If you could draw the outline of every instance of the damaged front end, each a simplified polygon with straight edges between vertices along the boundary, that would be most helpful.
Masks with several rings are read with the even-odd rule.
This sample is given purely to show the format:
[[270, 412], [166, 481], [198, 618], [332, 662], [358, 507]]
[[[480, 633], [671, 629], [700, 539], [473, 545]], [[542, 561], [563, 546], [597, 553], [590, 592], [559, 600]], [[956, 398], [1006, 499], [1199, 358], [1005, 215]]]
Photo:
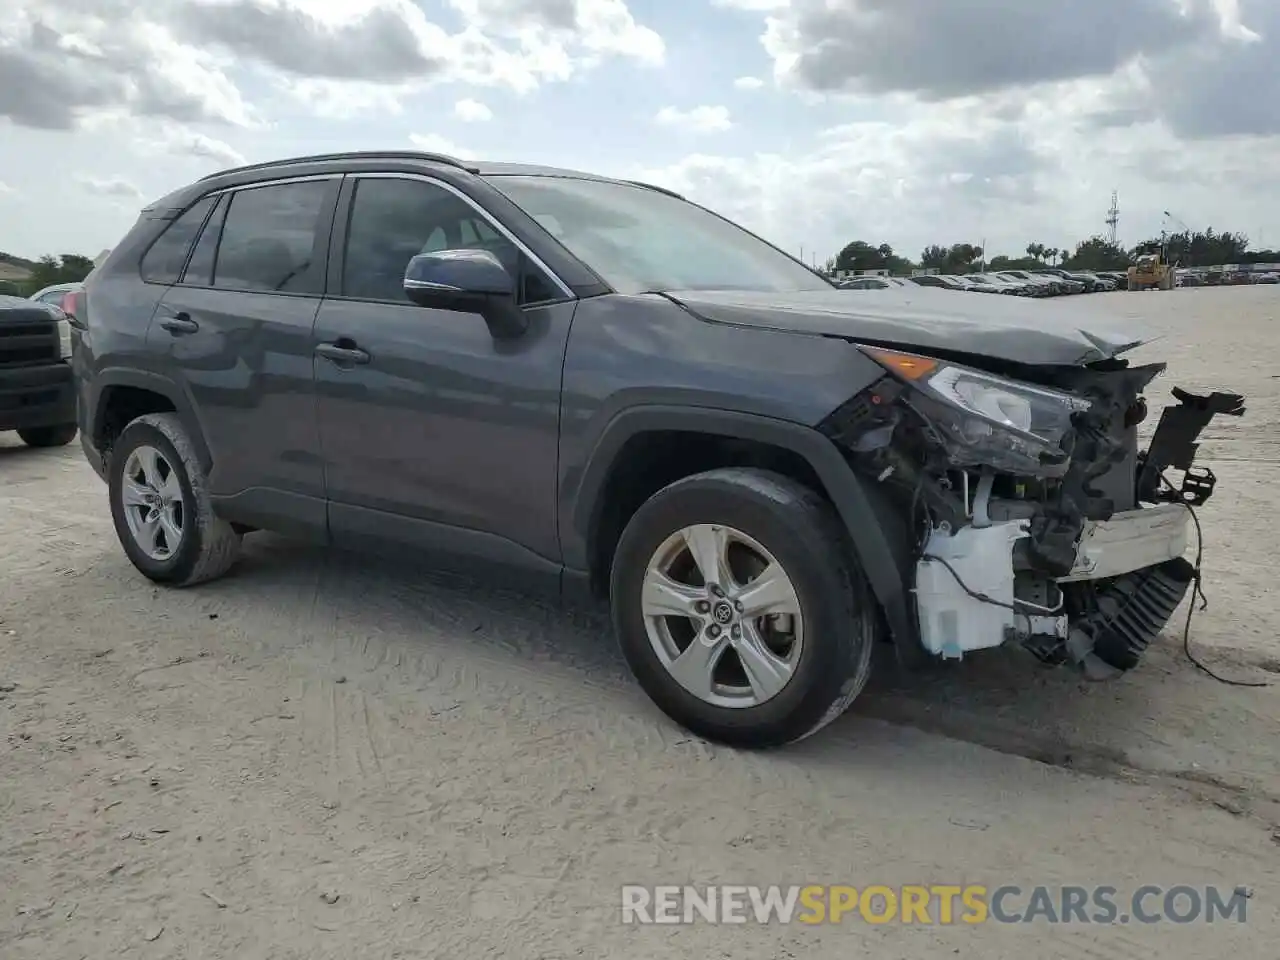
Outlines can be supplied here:
[[[829, 416], [820, 427], [845, 453], [852, 467], [877, 485], [907, 519], [916, 550], [904, 575], [913, 586], [920, 647], [934, 656], [956, 660], [971, 651], [1016, 641], [1046, 663], [1073, 663], [1091, 677], [1103, 678], [1133, 667], [1184, 598], [1198, 571], [1185, 557], [1194, 508], [1211, 497], [1216, 479], [1211, 470], [1193, 465], [1199, 434], [1214, 415], [1242, 416], [1243, 398], [1233, 394], [1194, 395], [1176, 388], [1146, 451], [1139, 451], [1138, 427], [1149, 415], [1143, 393], [1165, 365], [1130, 366], [1126, 360], [1111, 359], [1082, 366], [1033, 366], [985, 361], [965, 357], [965, 363], [862, 346], [886, 375]], [[1181, 473], [1176, 487], [1166, 474], [1172, 467]]]

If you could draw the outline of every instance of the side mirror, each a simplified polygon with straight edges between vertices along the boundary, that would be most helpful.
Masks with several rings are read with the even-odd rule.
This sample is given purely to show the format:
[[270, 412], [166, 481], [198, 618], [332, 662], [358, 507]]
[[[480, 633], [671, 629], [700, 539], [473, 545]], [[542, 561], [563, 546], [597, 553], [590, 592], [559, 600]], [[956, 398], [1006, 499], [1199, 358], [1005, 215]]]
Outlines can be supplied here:
[[479, 249], [454, 249], [420, 254], [412, 258], [406, 268], [403, 280], [403, 290], [411, 302], [423, 307], [481, 314], [494, 336], [503, 339], [518, 336], [527, 329], [528, 321], [516, 302], [516, 281], [493, 253]]

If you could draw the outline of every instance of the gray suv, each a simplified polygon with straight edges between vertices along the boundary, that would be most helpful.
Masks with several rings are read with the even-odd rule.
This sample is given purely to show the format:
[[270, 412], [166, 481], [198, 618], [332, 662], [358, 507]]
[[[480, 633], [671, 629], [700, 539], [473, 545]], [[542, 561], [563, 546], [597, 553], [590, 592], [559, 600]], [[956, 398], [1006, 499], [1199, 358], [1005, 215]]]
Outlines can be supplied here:
[[264, 528], [344, 547], [415, 550], [440, 568], [608, 599], [625, 657], [643, 687], [666, 714], [703, 736], [742, 746], [778, 745], [806, 737], [839, 715], [865, 685], [875, 647], [910, 667], [1008, 643], [1101, 677], [1129, 669], [1172, 612], [1197, 571], [1185, 558], [1189, 510], [1212, 492], [1213, 474], [1190, 466], [1196, 433], [1214, 413], [1240, 414], [1241, 397], [1179, 395], [1144, 452], [1134, 431], [1147, 412], [1140, 393], [1163, 368], [1130, 365], [1118, 356], [1141, 340], [1089, 329], [1044, 304], [907, 287], [854, 297], [782, 251], [707, 210], [659, 188], [562, 170], [460, 161], [431, 154], [382, 152], [310, 157], [238, 168], [207, 177], [149, 206], [82, 291], [74, 348], [82, 445], [108, 487], [113, 521], [128, 559], [149, 579], [181, 587], [209, 580], [232, 567], [243, 535]]

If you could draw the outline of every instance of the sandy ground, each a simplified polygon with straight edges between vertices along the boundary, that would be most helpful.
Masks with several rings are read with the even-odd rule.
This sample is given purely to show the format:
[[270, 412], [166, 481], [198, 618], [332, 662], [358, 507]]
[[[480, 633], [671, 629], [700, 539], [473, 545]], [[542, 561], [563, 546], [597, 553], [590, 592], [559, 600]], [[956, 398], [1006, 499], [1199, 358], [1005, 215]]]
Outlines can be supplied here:
[[[235, 576], [190, 592], [155, 589], [130, 567], [114, 539], [102, 486], [74, 448], [34, 452], [0, 437], [0, 950], [5, 960], [99, 958], [690, 958], [1195, 957], [1275, 958], [1280, 847], [1280, 693], [1221, 685], [1190, 667], [1172, 630], [1132, 675], [1098, 686], [998, 651], [901, 690], [878, 684], [822, 736], [780, 753], [736, 753], [694, 740], [662, 718], [628, 679], [601, 615], [570, 613], [399, 567], [255, 535]], [[1246, 420], [1215, 426], [1202, 447], [1222, 483], [1204, 515], [1209, 606], [1192, 631], [1203, 657], [1231, 677], [1280, 680], [1269, 480], [1280, 457], [1280, 287], [1074, 297], [1071, 310], [1144, 318], [1166, 336], [1143, 354], [1172, 362], [1165, 385], [1236, 388], [1252, 398]], [[1143, 884], [1249, 887], [1248, 922], [1182, 926], [874, 926], [855, 919], [838, 926], [633, 926], [619, 922], [622, 883], [1106, 884], [1128, 893]]]

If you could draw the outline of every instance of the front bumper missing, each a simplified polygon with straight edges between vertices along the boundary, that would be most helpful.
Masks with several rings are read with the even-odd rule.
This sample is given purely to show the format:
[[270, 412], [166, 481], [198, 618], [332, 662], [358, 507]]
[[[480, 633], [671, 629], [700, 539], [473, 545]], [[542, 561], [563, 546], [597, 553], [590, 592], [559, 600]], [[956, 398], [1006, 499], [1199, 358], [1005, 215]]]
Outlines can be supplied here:
[[[1019, 541], [1028, 537], [1027, 521], [1007, 521], [955, 530], [934, 529], [917, 566], [916, 595], [922, 645], [932, 654], [946, 659], [961, 659], [966, 652], [998, 646], [1013, 638], [1024, 642], [1034, 637], [1067, 642], [1071, 627], [1060, 588], [1064, 584], [1115, 579], [1155, 569], [1184, 556], [1189, 544], [1190, 511], [1181, 504], [1165, 504], [1117, 513], [1109, 521], [1089, 523], [1077, 550], [1076, 562], [1070, 574], [1053, 580], [1060, 587], [1031, 599], [1019, 599], [1013, 555]], [[1165, 623], [1152, 624], [1157, 632]]]
[[[888, 374], [832, 413], [819, 428], [844, 451], [852, 467], [884, 490], [884, 502], [906, 519], [902, 565], [904, 585], [913, 593], [918, 628], [895, 631], [900, 663], [910, 669], [921, 663], [920, 654], [952, 659], [971, 651], [1017, 641], [1050, 663], [1069, 658], [1096, 675], [1098, 659], [1121, 669], [1160, 632], [1198, 573], [1186, 559], [1194, 508], [1211, 497], [1217, 479], [1210, 470], [1193, 464], [1200, 432], [1216, 414], [1238, 417], [1244, 413], [1243, 397], [1227, 393], [1197, 396], [1175, 388], [1176, 404], [1164, 410], [1147, 450], [1139, 450], [1138, 429], [1148, 415], [1143, 393], [1165, 366], [1109, 362], [1075, 368], [993, 370], [1090, 400], [1087, 411], [1076, 410], [1058, 451], [1001, 461], [950, 445], [927, 404], [898, 378]], [[1094, 649], [1121, 649], [1121, 654], [1095, 655]], [[1118, 646], [1106, 639], [1119, 630]]]
[[[1133, 477], [1138, 508], [1116, 511], [1104, 519], [1082, 521], [1074, 545], [1074, 562], [1067, 569], [1068, 551], [1053, 571], [1037, 561], [1036, 517], [989, 522], [985, 509], [974, 513], [975, 524], [954, 529], [944, 523], [931, 530], [916, 569], [916, 601], [922, 646], [933, 656], [958, 660], [967, 652], [1016, 641], [1047, 663], [1074, 662], [1088, 676], [1101, 679], [1131, 668], [1171, 618], [1199, 573], [1187, 559], [1193, 508], [1208, 500], [1217, 480], [1210, 469], [1193, 466], [1199, 434], [1214, 415], [1242, 416], [1243, 397], [1222, 392], [1200, 397], [1175, 388], [1176, 405], [1165, 409], [1149, 448], [1138, 456]], [[1164, 472], [1171, 467], [1183, 472], [1181, 486], [1174, 486]]]

